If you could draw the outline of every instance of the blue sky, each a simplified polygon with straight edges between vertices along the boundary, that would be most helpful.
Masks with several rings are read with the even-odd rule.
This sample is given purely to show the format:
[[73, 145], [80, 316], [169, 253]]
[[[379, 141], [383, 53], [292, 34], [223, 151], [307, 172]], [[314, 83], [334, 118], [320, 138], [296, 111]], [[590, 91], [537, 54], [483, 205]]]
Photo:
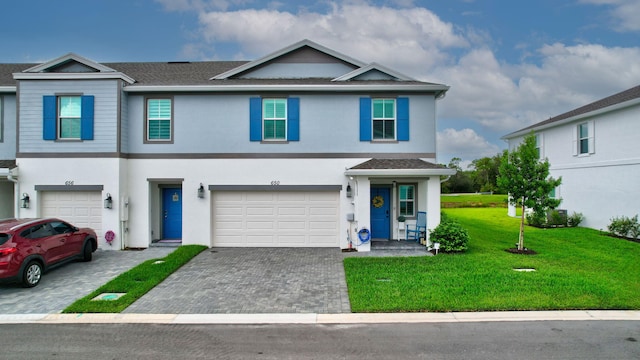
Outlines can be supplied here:
[[438, 162], [447, 163], [454, 156], [462, 158], [464, 165], [476, 158], [494, 155], [506, 146], [500, 137], [517, 129], [640, 84], [640, 0], [361, 0], [345, 1], [175, 0], [23, 0], [4, 2], [0, 16], [0, 62], [43, 62], [73, 52], [99, 62], [133, 61], [218, 60], [252, 60], [306, 38], [365, 62], [377, 62], [420, 80], [441, 83], [451, 86], [446, 98], [438, 102]]

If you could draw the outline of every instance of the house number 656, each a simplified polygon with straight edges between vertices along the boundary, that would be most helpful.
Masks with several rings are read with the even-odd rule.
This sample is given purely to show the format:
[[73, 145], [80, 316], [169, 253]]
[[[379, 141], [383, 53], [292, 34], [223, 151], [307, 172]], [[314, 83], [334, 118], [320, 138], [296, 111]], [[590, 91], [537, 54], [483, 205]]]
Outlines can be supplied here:
[[65, 185], [67, 186], [71, 186], [74, 185], [74, 181], [65, 181]]
[[271, 181], [271, 185], [274, 186], [280, 185], [280, 181], [274, 180], [275, 181]]

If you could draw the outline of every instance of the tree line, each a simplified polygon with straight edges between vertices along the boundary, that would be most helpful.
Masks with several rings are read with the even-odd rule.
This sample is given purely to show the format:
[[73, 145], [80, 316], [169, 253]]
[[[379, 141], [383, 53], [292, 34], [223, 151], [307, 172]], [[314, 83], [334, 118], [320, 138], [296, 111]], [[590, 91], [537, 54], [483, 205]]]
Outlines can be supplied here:
[[442, 183], [441, 193], [472, 193], [481, 192], [504, 193], [498, 186], [497, 181], [499, 174], [500, 165], [508, 150], [506, 150], [493, 156], [473, 160], [467, 169], [462, 169], [460, 164], [463, 160], [458, 157], [452, 158], [449, 164], [441, 164], [457, 171], [456, 175], [451, 176], [450, 179]]

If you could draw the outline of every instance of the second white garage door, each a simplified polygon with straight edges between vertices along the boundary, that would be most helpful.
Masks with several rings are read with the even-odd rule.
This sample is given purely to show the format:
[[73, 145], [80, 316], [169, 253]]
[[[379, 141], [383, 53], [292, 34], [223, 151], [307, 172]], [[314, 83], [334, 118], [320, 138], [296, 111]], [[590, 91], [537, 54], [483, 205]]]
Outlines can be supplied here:
[[212, 196], [212, 222], [213, 246], [226, 247], [339, 247], [339, 192], [287, 192], [237, 191], [213, 191]]

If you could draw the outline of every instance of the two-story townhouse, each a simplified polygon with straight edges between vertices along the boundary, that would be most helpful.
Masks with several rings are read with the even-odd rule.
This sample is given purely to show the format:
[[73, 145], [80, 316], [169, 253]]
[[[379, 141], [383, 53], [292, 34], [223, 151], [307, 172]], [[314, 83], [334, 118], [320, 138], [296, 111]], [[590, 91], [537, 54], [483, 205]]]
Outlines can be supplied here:
[[[635, 135], [640, 129], [640, 124], [637, 120], [640, 115], [640, 85], [596, 101], [514, 132], [503, 137], [508, 141], [509, 149], [515, 149], [525, 136], [533, 132], [536, 137], [541, 158], [548, 158], [550, 165], [550, 175], [556, 178], [562, 177], [562, 183], [552, 196], [563, 199], [560, 207], [571, 212], [582, 213], [585, 218], [582, 226], [605, 230], [613, 217], [622, 216], [634, 216], [640, 212], [640, 193], [636, 182], [640, 175], [640, 152], [635, 143]], [[509, 209], [511, 213], [515, 214], [515, 209]]]
[[[440, 176], [451, 174], [451, 170], [436, 165], [436, 101], [446, 93], [448, 86], [418, 81], [380, 65], [363, 63], [306, 39], [254, 61], [138, 63], [99, 63], [71, 54], [13, 72], [17, 128], [14, 172], [16, 217], [58, 216], [99, 231], [101, 248], [145, 248], [158, 241], [213, 246], [254, 247], [349, 247], [348, 238], [359, 244], [357, 232], [365, 227], [373, 238], [393, 239], [399, 214], [414, 222], [418, 211], [427, 211], [429, 229], [440, 223]], [[111, 246], [104, 242], [106, 234], [116, 237]], [[24, 195], [30, 198], [28, 209], [21, 206]], [[359, 246], [361, 251], [369, 251], [369, 242]]]

